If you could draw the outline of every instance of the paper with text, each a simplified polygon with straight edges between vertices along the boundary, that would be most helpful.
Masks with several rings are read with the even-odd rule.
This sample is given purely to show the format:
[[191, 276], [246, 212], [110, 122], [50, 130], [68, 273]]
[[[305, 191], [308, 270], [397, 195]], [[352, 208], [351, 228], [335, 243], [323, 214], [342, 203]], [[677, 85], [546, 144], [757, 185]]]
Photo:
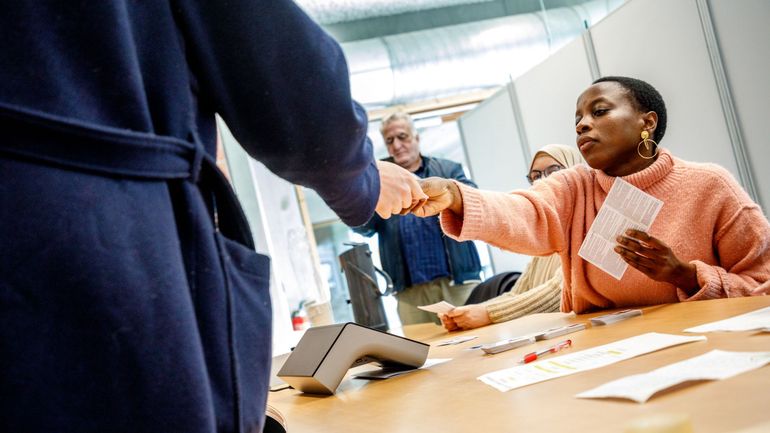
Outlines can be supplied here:
[[578, 252], [579, 256], [619, 280], [623, 275], [628, 266], [614, 250], [617, 236], [632, 228], [646, 232], [652, 224], [663, 204], [662, 201], [646, 193], [620, 178], [616, 179], [590, 228]]
[[486, 374], [477, 378], [483, 382], [503, 392], [528, 385], [568, 375], [601, 367], [665, 348], [690, 342], [706, 340], [704, 336], [685, 336], [657, 333], [648, 333], [585, 350], [542, 360]]
[[576, 395], [580, 398], [626, 398], [642, 404], [658, 392], [671, 387], [688, 381], [703, 380], [722, 380], [763, 366], [770, 363], [770, 352], [737, 352], [714, 350], [705, 354], [676, 363], [642, 374], [633, 375], [616, 380]]
[[730, 331], [735, 332], [757, 330], [761, 331], [770, 327], [770, 307], [761, 309], [726, 319], [690, 328], [684, 330], [684, 332], [697, 333], [723, 331]]
[[420, 306], [416, 307], [425, 311], [432, 312], [438, 314], [444, 314], [450, 311], [455, 308], [455, 306], [445, 301], [441, 301], [436, 303], [428, 305]]

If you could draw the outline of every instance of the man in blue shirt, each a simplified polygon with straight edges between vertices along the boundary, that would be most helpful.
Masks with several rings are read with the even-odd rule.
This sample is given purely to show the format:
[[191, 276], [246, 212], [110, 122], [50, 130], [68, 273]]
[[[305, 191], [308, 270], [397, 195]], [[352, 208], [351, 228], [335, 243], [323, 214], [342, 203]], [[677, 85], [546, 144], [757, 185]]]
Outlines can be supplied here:
[[[395, 216], [387, 220], [375, 216], [366, 224], [354, 230], [366, 236], [379, 235], [380, 256], [384, 270], [391, 276], [398, 303], [398, 313], [403, 325], [433, 321], [440, 324], [437, 315], [420, 310], [415, 307], [445, 300], [455, 305], [463, 305], [472, 290], [478, 282], [481, 268], [477, 250], [473, 242], [457, 242], [442, 234], [438, 217], [422, 218], [410, 214], [402, 216]], [[390, 157], [383, 160], [395, 163], [421, 178], [436, 176], [456, 180], [475, 187], [474, 183], [466, 177], [461, 164], [449, 160], [421, 155], [419, 148], [419, 136], [409, 115], [402, 112], [395, 112], [382, 121], [381, 130]]]

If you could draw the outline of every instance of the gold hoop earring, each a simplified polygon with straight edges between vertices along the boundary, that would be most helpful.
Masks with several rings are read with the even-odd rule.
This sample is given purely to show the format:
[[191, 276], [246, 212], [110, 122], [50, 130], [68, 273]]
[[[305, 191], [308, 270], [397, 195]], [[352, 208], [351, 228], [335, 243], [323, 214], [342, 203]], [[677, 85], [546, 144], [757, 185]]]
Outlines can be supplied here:
[[[642, 141], [639, 142], [637, 146], [637, 151], [640, 157], [644, 159], [651, 159], [655, 158], [658, 154], [658, 144], [654, 140], [649, 138], [649, 134], [647, 130], [642, 130], [641, 135]], [[651, 147], [650, 142], [654, 147], [654, 153], [650, 156], [644, 156], [640, 149], [643, 143], [645, 147], [649, 152]]]

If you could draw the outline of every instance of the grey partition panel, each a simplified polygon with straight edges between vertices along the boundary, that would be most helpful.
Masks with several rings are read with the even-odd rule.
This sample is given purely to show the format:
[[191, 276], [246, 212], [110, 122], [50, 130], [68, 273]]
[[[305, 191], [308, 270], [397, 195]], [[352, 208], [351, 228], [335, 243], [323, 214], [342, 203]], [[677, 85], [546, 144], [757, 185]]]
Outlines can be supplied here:
[[730, 140], [695, 0], [635, 0], [624, 5], [591, 29], [598, 65], [602, 75], [623, 75], [643, 79], [657, 88], [665, 99], [668, 111], [668, 122], [667, 131], [661, 145], [669, 149], [677, 156], [685, 160], [717, 163], [728, 169], [738, 179], [739, 175]]
[[770, 210], [770, 133], [768, 129], [770, 125], [770, 69], [770, 28], [766, 25], [770, 17], [770, 3], [766, 0], [709, 0], [712, 16], [726, 74], [742, 134], [743, 140], [757, 191], [766, 213]]
[[577, 97], [592, 81], [583, 38], [577, 38], [537, 66], [515, 80], [519, 106], [521, 110], [521, 116], [532, 155], [545, 144], [556, 143], [575, 145], [575, 137], [574, 116]]
[[[528, 165], [524, 158], [509, 92], [507, 86], [489, 98], [473, 110], [465, 114], [458, 120], [466, 153], [466, 158], [472, 177], [480, 188], [489, 190], [504, 191], [528, 187], [525, 177]], [[512, 270], [522, 271], [528, 262], [529, 257], [503, 251], [494, 247], [490, 247], [490, 256], [495, 273]]]

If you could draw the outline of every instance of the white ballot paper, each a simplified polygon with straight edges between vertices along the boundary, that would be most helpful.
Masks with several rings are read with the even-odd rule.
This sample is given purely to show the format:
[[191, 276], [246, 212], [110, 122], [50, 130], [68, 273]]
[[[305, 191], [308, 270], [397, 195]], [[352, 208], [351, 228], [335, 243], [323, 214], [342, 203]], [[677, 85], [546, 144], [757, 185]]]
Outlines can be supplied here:
[[726, 319], [690, 328], [684, 330], [684, 332], [696, 333], [726, 331], [730, 331], [734, 332], [755, 330], [766, 331], [770, 326], [770, 307], [766, 307], [758, 310]]
[[436, 346], [440, 346], [455, 345], [472, 340], [477, 338], [477, 336], [470, 335], [472, 336], [462, 336], [440, 341], [435, 343]]
[[620, 178], [616, 179], [590, 228], [578, 252], [579, 256], [619, 280], [623, 275], [628, 265], [614, 250], [617, 236], [632, 228], [646, 232], [652, 224], [663, 204], [662, 201], [644, 192]]
[[445, 301], [441, 301], [436, 303], [428, 305], [416, 307], [425, 311], [432, 312], [438, 314], [443, 314], [448, 312], [455, 308], [455, 306]]
[[477, 378], [483, 382], [503, 392], [528, 385], [572, 374], [597, 368], [669, 347], [690, 342], [707, 340], [705, 336], [685, 336], [657, 333], [644, 334], [582, 351], [551, 358], [545, 358], [541, 360], [486, 374]]
[[657, 392], [688, 381], [705, 380], [722, 380], [758, 368], [770, 363], [770, 352], [736, 352], [717, 350], [645, 373], [630, 376], [606, 383], [596, 388], [575, 395], [580, 398], [625, 398], [641, 403], [645, 402]]
[[385, 379], [405, 374], [424, 369], [428, 369], [436, 365], [450, 361], [453, 358], [428, 358], [422, 366], [418, 368], [412, 369], [392, 368], [384, 367], [381, 369], [371, 370], [362, 372], [353, 376], [354, 378], [363, 379], [373, 379], [371, 380]]

